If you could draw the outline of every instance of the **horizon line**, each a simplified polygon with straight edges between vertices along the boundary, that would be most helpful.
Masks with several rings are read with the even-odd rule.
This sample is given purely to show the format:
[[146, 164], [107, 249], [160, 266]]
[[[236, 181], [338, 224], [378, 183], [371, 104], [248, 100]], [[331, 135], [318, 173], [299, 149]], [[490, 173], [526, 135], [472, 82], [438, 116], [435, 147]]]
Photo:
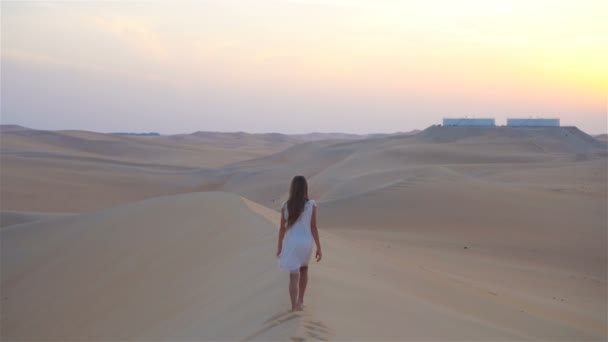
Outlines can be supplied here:
[[586, 132], [575, 125], [545, 126], [510, 126], [506, 125], [482, 126], [448, 126], [440, 124], [434, 124], [422, 129], [417, 128], [407, 131], [379, 132], [359, 133], [340, 132], [338, 131], [326, 132], [314, 131], [303, 133], [264, 132], [232, 131], [222, 131], [212, 130], [208, 131], [200, 130], [178, 133], [169, 134], [156, 131], [94, 131], [86, 129], [40, 129], [13, 123], [8, 124], [4, 123], [0, 123], [0, 128], [8, 126], [14, 126], [26, 129], [38, 131], [49, 131], [53, 132], [68, 131], [76, 131], [102, 134], [127, 135], [139, 135], [152, 134], [155, 136], [167, 136], [188, 135], [198, 133], [246, 134], [255, 135], [276, 134], [290, 136], [317, 134], [337, 134], [361, 136], [378, 135], [392, 135], [416, 132], [421, 132], [429, 128], [438, 126], [447, 128], [460, 127], [489, 128], [576, 128], [591, 136], [599, 136], [608, 134], [608, 129], [603, 133], [592, 134]]

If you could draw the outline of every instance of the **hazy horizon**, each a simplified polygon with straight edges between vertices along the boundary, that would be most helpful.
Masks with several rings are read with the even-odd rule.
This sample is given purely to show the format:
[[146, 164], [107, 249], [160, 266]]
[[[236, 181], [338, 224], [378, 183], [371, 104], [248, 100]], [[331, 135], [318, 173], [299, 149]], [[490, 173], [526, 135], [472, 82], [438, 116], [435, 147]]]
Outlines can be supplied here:
[[[221, 131], [213, 130], [194, 129], [194, 130], [171, 133], [161, 131], [145, 130], [139, 130], [135, 131], [127, 130], [103, 131], [79, 128], [55, 128], [51, 129], [27, 126], [16, 123], [6, 123], [2, 122], [0, 125], [5, 126], [14, 125], [36, 130], [65, 131], [73, 130], [80, 131], [85, 131], [97, 133], [108, 134], [124, 133], [129, 134], [140, 134], [153, 133], [161, 135], [172, 135], [191, 134], [199, 132], [208, 133], [235, 133], [258, 134], [274, 134], [295, 135], [318, 134], [344, 134], [361, 135], [388, 134], [410, 133], [416, 131], [422, 131], [432, 126], [409, 129], [411, 130], [379, 131], [374, 132], [374, 131], [358, 133], [339, 131], [311, 131], [296, 133], [291, 133], [276, 131], [256, 131], [256, 132], [244, 130]], [[577, 126], [573, 126], [580, 129], [584, 132], [593, 136], [608, 134], [608, 131], [596, 133], [588, 132]], [[505, 125], [499, 123], [494, 127], [506, 127], [506, 123]], [[563, 125], [562, 123], [561, 127], [570, 127], [567, 125]]]
[[576, 126], [590, 134], [608, 133], [608, 75], [608, 26], [603, 22], [608, 6], [606, 1], [490, 1], [474, 0], [458, 1], [266, 0], [251, 2], [231, 0], [189, 2], [148, 1], [106, 2], [2, 1], [1, 122], [39, 129], [72, 129], [102, 132], [154, 132], [174, 134], [202, 131], [299, 134], [312, 132], [361, 134], [405, 132], [441, 123], [443, 117], [494, 117], [500, 125], [509, 117], [560, 117], [563, 126]]

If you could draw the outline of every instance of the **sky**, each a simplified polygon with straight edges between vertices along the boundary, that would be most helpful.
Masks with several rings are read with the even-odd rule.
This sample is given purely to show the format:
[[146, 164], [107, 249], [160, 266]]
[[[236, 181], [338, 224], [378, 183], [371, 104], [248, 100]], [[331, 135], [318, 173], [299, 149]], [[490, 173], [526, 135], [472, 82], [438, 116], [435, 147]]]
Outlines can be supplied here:
[[41, 129], [81, 129], [102, 132], [158, 132], [166, 134], [209, 131], [279, 132], [286, 133], [327, 132], [369, 133], [407, 131], [440, 123], [443, 117], [494, 117], [500, 125], [509, 117], [560, 117], [563, 125], [574, 125], [591, 134], [608, 133], [608, 20], [608, 1], [499, 0], [420, 1], [362, 0], [70, 1], [1, 1], [1, 122]]

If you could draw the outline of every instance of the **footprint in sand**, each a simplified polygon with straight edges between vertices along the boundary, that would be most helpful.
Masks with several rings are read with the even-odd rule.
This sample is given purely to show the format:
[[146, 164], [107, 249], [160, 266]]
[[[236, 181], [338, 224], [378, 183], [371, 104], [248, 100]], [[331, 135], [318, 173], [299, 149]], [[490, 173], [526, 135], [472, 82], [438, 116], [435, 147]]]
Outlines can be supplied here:
[[247, 341], [252, 340], [259, 336], [276, 327], [284, 323], [295, 319], [300, 316], [298, 313], [290, 311], [277, 314], [271, 317], [265, 321], [262, 328], [256, 331], [250, 335], [244, 338], [243, 341]]
[[307, 330], [312, 331], [319, 332], [323, 333], [328, 334], [330, 333], [329, 329], [324, 326], [321, 322], [312, 322], [304, 324], [304, 326]]
[[289, 338], [289, 341], [298, 342], [313, 340], [322, 341], [329, 341], [333, 335], [333, 331], [322, 322], [323, 321], [313, 319], [313, 315], [306, 309], [304, 311], [292, 312], [285, 312], [274, 315], [266, 320], [261, 328], [242, 340], [247, 341], [252, 340], [274, 328], [282, 324], [297, 318], [301, 319], [298, 329], [295, 331], [295, 335]]
[[322, 321], [316, 320], [313, 319], [311, 313], [306, 313], [302, 319], [302, 323], [295, 336], [291, 337], [290, 341], [305, 341], [310, 339], [320, 341], [329, 341], [333, 334], [330, 328], [325, 325]]

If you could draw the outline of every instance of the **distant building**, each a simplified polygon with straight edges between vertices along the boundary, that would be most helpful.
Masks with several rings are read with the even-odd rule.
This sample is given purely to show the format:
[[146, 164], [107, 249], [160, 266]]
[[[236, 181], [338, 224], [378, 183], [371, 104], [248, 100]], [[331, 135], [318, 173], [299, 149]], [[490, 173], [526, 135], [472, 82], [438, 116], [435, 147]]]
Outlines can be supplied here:
[[495, 126], [495, 119], [491, 118], [443, 118], [443, 126], [482, 126], [484, 127]]
[[511, 119], [507, 119], [507, 126], [518, 126], [539, 127], [560, 127], [560, 119], [554, 118], [513, 118]]

